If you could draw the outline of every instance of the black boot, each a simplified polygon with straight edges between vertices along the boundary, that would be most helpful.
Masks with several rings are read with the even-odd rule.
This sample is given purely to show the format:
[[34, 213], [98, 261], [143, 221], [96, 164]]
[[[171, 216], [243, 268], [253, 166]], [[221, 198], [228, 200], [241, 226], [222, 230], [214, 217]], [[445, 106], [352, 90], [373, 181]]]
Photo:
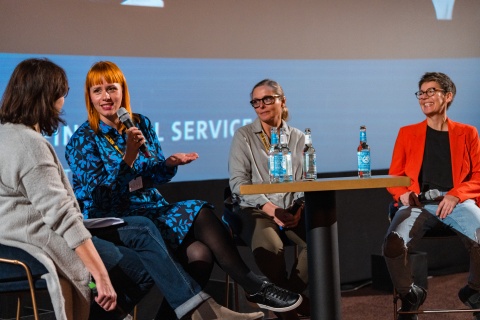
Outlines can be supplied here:
[[[405, 295], [400, 297], [402, 304], [400, 311], [417, 311], [424, 302], [426, 298], [427, 294], [426, 290], [419, 286], [413, 285], [409, 292]], [[417, 320], [418, 318], [417, 314], [399, 314], [396, 320]]]
[[[476, 290], [472, 289], [467, 285], [459, 291], [458, 295], [460, 300], [466, 305], [473, 309], [480, 309], [480, 292]], [[473, 314], [476, 320], [480, 320], [480, 312], [477, 312]]]

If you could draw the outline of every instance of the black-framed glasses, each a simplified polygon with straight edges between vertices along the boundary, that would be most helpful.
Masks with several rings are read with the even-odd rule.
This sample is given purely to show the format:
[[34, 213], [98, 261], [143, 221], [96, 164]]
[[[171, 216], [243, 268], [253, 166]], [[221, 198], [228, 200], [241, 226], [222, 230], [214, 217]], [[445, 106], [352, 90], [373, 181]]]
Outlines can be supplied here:
[[250, 101], [250, 103], [252, 106], [252, 107], [256, 109], [256, 108], [260, 107], [260, 102], [263, 102], [264, 105], [270, 105], [274, 103], [275, 103], [276, 98], [282, 97], [279, 95], [267, 95], [260, 99], [254, 99]]
[[415, 96], [419, 99], [421, 98], [423, 94], [425, 94], [429, 97], [433, 96], [437, 91], [441, 92], [445, 92], [445, 90], [436, 88], [431, 87], [433, 88], [429, 88], [425, 91], [420, 90], [420, 91], [415, 92]]
[[68, 87], [66, 92], [63, 97], [66, 98], [67, 97], [69, 93], [70, 87]]

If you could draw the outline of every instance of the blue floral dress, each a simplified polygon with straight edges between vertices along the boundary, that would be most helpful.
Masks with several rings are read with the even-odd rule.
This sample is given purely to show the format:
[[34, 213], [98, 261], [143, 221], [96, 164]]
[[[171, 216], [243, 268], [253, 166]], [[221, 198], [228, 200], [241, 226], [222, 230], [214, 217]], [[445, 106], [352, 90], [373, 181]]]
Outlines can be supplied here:
[[[202, 206], [212, 206], [203, 200], [190, 200], [169, 204], [154, 186], [169, 182], [177, 172], [177, 167], [171, 169], [165, 165], [165, 158], [159, 141], [150, 121], [147, 117], [137, 114], [140, 120], [137, 125], [144, 135], [148, 145], [148, 149], [152, 156], [148, 159], [140, 152], [132, 168], [123, 161], [123, 152], [126, 147], [126, 133], [120, 133], [115, 129], [100, 121], [100, 131], [97, 135], [89, 125], [88, 121], [82, 124], [72, 136], [67, 145], [65, 155], [68, 163], [72, 171], [73, 189], [83, 211], [84, 218], [118, 217], [140, 215], [150, 218], [157, 226], [165, 239], [174, 249], [181, 243], [191, 226]], [[138, 177], [142, 178], [144, 188], [130, 192], [129, 187], [129, 182]]]

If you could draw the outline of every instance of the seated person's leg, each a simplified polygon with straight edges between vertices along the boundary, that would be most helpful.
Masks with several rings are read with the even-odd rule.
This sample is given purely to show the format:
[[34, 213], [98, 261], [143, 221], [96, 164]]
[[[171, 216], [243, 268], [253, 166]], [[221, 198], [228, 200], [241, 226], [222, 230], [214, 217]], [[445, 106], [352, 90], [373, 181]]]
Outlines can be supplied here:
[[104, 320], [123, 319], [127, 313], [130, 313], [138, 302], [148, 293], [154, 284], [153, 280], [139, 261], [139, 258], [135, 251], [125, 247], [117, 246], [111, 243], [93, 236], [94, 244], [108, 271], [113, 286], [117, 294], [117, 309], [113, 312], [107, 312], [102, 308], [92, 299], [90, 319], [95, 320], [101, 319]]
[[294, 309], [301, 303], [302, 299], [299, 295], [284, 289], [280, 288], [273, 284], [266, 281], [251, 271], [242, 259], [232, 238], [220, 220], [210, 208], [203, 207], [196, 217], [192, 226], [188, 232], [187, 237], [192, 236], [197, 240], [206, 245], [212, 252], [218, 265], [236, 281], [239, 283], [246, 292], [248, 301], [257, 303], [259, 306], [273, 311], [284, 312]]
[[124, 217], [126, 224], [116, 228], [108, 228], [91, 230], [93, 234], [100, 238], [110, 241], [120, 246], [124, 246], [135, 250], [140, 260], [168, 302], [173, 307], [179, 319], [198, 306], [209, 297], [195, 281], [186, 273], [181, 265], [172, 256], [164, 241], [155, 225], [148, 218], [137, 216], [130, 217]]
[[205, 287], [210, 279], [214, 264], [214, 258], [210, 249], [203, 243], [187, 237], [185, 238], [180, 247], [185, 248], [181, 250], [176, 250], [175, 255], [184, 268], [195, 280], [203, 289]]
[[[189, 275], [204, 289], [210, 278], [214, 263], [212, 254], [209, 248], [200, 242], [198, 241], [191, 241], [185, 238], [181, 245], [187, 249], [183, 250], [177, 250], [178, 254], [175, 255]], [[155, 320], [176, 320], [177, 318], [174, 311], [164, 298], [157, 317]]]
[[[151, 220], [144, 217], [133, 216], [124, 218], [126, 225], [120, 227], [102, 231], [102, 232], [95, 231], [96, 235], [114, 242], [120, 245], [134, 249], [157, 286], [174, 309], [177, 316], [180, 319], [187, 315], [192, 317], [192, 319], [219, 319], [240, 320], [259, 319], [263, 318], [263, 312], [257, 312], [244, 314], [234, 312], [216, 303], [209, 295], [202, 291], [201, 287], [185, 272], [180, 264], [173, 258], [165, 244], [158, 230]], [[160, 313], [156, 319], [163, 319]]]
[[242, 211], [239, 215], [241, 219], [242, 227], [240, 236], [244, 242], [250, 245], [256, 263], [262, 273], [267, 276], [270, 281], [281, 287], [288, 289], [288, 282], [285, 258], [284, 253], [284, 245], [279, 233], [278, 227], [274, 221], [263, 214], [260, 210], [249, 208]]

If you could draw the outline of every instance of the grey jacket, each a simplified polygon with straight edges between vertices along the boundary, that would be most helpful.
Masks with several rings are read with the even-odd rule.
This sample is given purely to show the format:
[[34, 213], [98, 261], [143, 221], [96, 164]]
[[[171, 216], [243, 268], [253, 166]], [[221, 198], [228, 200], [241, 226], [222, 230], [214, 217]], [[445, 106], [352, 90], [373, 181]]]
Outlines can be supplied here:
[[[230, 151], [228, 167], [230, 176], [229, 183], [233, 196], [238, 199], [240, 206], [245, 207], [259, 207], [270, 201], [279, 207], [286, 208], [291, 205], [294, 199], [303, 195], [303, 193], [279, 193], [275, 194], [239, 195], [239, 191], [240, 185], [254, 183], [269, 183], [268, 155], [261, 138], [262, 126], [258, 117], [253, 123], [243, 126], [236, 131], [233, 138]], [[292, 154], [293, 174], [295, 180], [302, 180], [302, 155], [305, 137], [303, 132], [293, 127], [288, 126], [286, 122], [282, 120], [282, 127], [286, 128], [286, 133], [288, 141], [288, 145]]]
[[92, 236], [83, 225], [83, 218], [71, 187], [51, 144], [43, 136], [27, 126], [7, 123], [0, 126], [0, 243], [25, 250], [41, 262], [49, 272], [42, 276], [46, 281], [57, 319], [88, 319], [90, 303], [90, 293], [88, 286], [90, 275], [74, 249]]

